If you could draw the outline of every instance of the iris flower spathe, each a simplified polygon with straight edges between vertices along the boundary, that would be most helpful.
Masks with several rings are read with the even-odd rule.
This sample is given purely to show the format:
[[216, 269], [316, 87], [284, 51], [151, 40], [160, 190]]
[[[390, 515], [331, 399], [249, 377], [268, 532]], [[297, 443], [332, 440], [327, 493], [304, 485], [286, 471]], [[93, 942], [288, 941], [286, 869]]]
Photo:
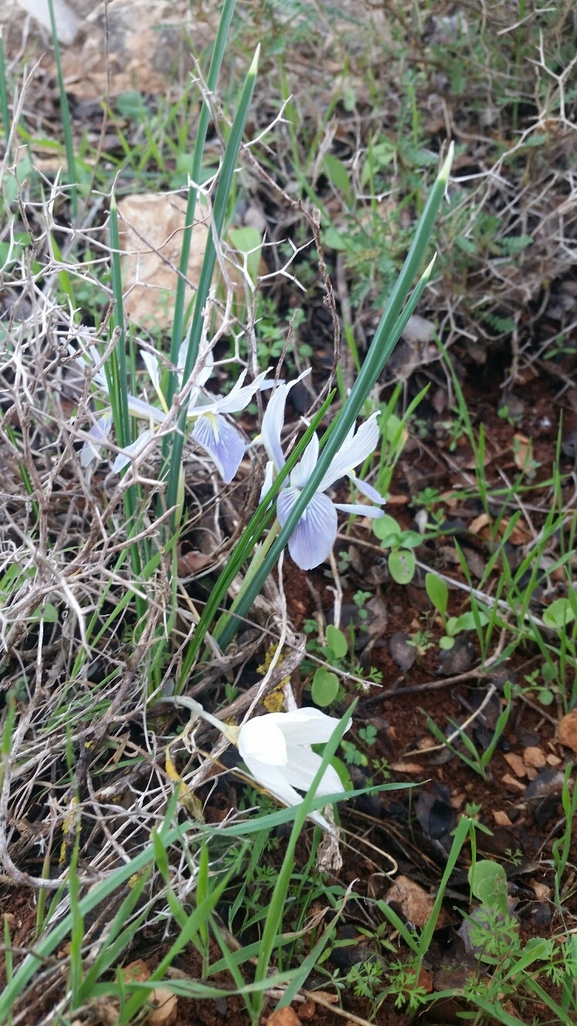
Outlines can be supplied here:
[[[325, 492], [340, 478], [348, 476], [358, 490], [374, 503], [382, 504], [386, 501], [375, 489], [355, 476], [354, 468], [365, 460], [375, 449], [379, 441], [378, 414], [374, 414], [357, 429], [353, 426], [329, 466], [297, 524], [288, 542], [289, 552], [296, 564], [303, 570], [313, 569], [328, 558], [336, 539], [338, 526], [337, 510], [352, 514], [376, 518], [381, 517], [384, 513], [378, 506], [353, 503], [335, 503]], [[294, 382], [277, 386], [269, 402], [263, 418], [261, 437], [269, 458], [263, 491], [264, 495], [286, 463], [281, 444], [281, 436], [287, 395]], [[283, 527], [301, 492], [313, 473], [319, 454], [319, 438], [314, 434], [301, 458], [285, 481], [277, 497], [277, 517]]]

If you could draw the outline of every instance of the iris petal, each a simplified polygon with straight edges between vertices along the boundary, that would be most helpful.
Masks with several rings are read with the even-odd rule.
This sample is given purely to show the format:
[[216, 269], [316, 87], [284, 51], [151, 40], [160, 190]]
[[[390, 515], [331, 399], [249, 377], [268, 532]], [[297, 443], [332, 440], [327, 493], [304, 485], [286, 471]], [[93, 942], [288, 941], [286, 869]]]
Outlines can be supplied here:
[[337, 718], [329, 716], [316, 707], [305, 707], [290, 712], [272, 713], [266, 715], [266, 721], [274, 724], [280, 728], [288, 744], [314, 744], [328, 742], [339, 722]]
[[[321, 756], [302, 746], [295, 745], [288, 748], [288, 761], [282, 772], [289, 784], [300, 790], [308, 791], [321, 765], [322, 760]], [[343, 790], [341, 782], [336, 771], [332, 766], [327, 766], [315, 793], [319, 795], [325, 795], [339, 793]]]
[[287, 760], [287, 750], [283, 731], [277, 723], [271, 721], [269, 716], [259, 716], [251, 719], [242, 725], [238, 739], [238, 748], [241, 756], [248, 766], [250, 759], [256, 759], [263, 763], [278, 766], [286, 766]]
[[159, 410], [154, 406], [147, 402], [129, 394], [127, 395], [129, 413], [138, 418], [151, 421], [160, 424], [164, 422], [166, 414]]
[[228, 396], [220, 397], [217, 401], [218, 411], [224, 413], [226, 412], [231, 413], [238, 412], [244, 409], [252, 399], [256, 392], [260, 390], [268, 373], [268, 370], [260, 373], [249, 385], [242, 386], [242, 383], [246, 375], [246, 371], [243, 372]]
[[281, 432], [283, 427], [286, 401], [290, 389], [310, 373], [311, 368], [307, 368], [299, 377], [289, 384], [280, 383], [275, 389], [268, 403], [262, 423], [260, 440], [264, 444], [267, 454], [277, 473], [281, 471], [285, 464], [285, 460], [281, 444]]
[[[214, 361], [212, 350], [206, 348], [206, 344], [201, 344], [196, 363], [192, 371], [195, 378], [195, 384], [203, 387], [212, 373]], [[177, 366], [179, 371], [183, 370], [185, 366], [189, 343], [189, 335], [187, 335], [179, 349], [178, 362]], [[201, 362], [202, 368], [197, 370]]]
[[[75, 358], [74, 361], [80, 370], [83, 376], [89, 371], [93, 383], [98, 385], [108, 394], [108, 387], [106, 377], [99, 354], [95, 346], [91, 345], [84, 351], [75, 350], [73, 346], [69, 345], [68, 350], [69, 354]], [[101, 368], [96, 370], [97, 365]]]
[[319, 441], [315, 432], [308, 444], [299, 463], [295, 466], [290, 475], [290, 481], [293, 486], [297, 488], [303, 488], [310, 478], [318, 461], [319, 447]]
[[324, 491], [364, 460], [376, 449], [379, 439], [379, 429], [377, 421], [378, 414], [373, 414], [353, 435], [349, 433], [342, 447], [332, 460], [326, 473], [319, 484], [319, 491]]
[[387, 501], [374, 487], [358, 478], [357, 476], [350, 472], [349, 472], [348, 476], [358, 490], [373, 502], [383, 504]]
[[261, 438], [270, 461], [272, 462], [277, 473], [285, 466], [285, 460], [281, 444], [281, 433], [284, 422], [284, 418], [286, 399], [291, 386], [283, 384], [276, 388], [268, 403], [263, 418], [261, 430]]
[[88, 433], [89, 438], [85, 443], [81, 451], [80, 462], [82, 467], [87, 467], [94, 460], [99, 458], [101, 450], [107, 443], [112, 422], [112, 415], [111, 411], [107, 411], [91, 428]]
[[375, 519], [382, 517], [384, 515], [384, 511], [377, 507], [371, 505], [339, 503], [335, 503], [336, 509], [349, 514], [361, 516], [364, 516]]
[[[325, 560], [329, 555], [336, 539], [338, 523], [336, 510], [330, 498], [322, 493], [316, 493], [308, 504], [290, 538], [288, 544], [290, 554], [295, 563], [303, 570], [313, 569]], [[292, 486], [281, 491], [277, 500], [277, 511], [279, 522], [283, 527], [301, 491]]]
[[266, 465], [264, 480], [259, 499], [261, 503], [272, 486], [274, 481], [274, 469], [272, 463], [268, 462]]
[[234, 477], [242, 460], [245, 450], [245, 442], [238, 429], [229, 423], [225, 418], [218, 414], [211, 414], [198, 417], [191, 435], [207, 452], [215, 464], [225, 483], [230, 483]]
[[[276, 766], [261, 762], [257, 759], [250, 758], [244, 760], [251, 774], [260, 786], [275, 797], [282, 803], [288, 806], [294, 806], [302, 803], [303, 798], [287, 781], [283, 770]], [[330, 833], [333, 829], [319, 811], [311, 812], [309, 817]]]
[[145, 365], [154, 388], [159, 398], [161, 397], [160, 386], [159, 361], [157, 357], [145, 350], [140, 350], [141, 356]]
[[119, 473], [125, 467], [142, 451], [153, 436], [153, 432], [147, 429], [142, 432], [134, 442], [120, 451], [115, 460], [111, 468], [113, 473]]
[[262, 761], [252, 756], [243, 757], [243, 760], [254, 778], [260, 785], [287, 805], [295, 805], [302, 802], [302, 797], [286, 780], [284, 769]]

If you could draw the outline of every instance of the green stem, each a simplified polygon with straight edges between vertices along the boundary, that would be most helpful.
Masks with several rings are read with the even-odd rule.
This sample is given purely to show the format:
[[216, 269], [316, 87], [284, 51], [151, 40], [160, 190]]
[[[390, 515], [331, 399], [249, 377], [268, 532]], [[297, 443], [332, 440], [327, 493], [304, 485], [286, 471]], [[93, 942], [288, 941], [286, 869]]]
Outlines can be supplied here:
[[[260, 572], [255, 575], [236, 611], [243, 615], [247, 613], [318, 487], [319, 483], [361, 412], [367, 397], [382, 371], [423, 291], [432, 271], [433, 261], [428, 265], [404, 310], [403, 306], [412, 283], [425, 254], [438, 210], [444, 197], [453, 157], [453, 144], [434, 184], [416, 229], [410, 249], [358, 376], [347, 401], [321, 440], [321, 451], [314, 472], [303, 488], [275, 542], [270, 548], [260, 567]], [[229, 643], [237, 629], [239, 621], [235, 619], [228, 623], [219, 640], [223, 648]]]
[[[211, 230], [209, 234], [198, 284], [184, 367], [182, 373], [182, 387], [186, 386], [197, 360], [205, 319], [205, 307], [208, 297], [216, 264], [217, 254], [215, 239], [221, 237], [238, 155], [254, 89], [260, 50], [258, 46], [246, 78], [238, 107], [231, 129], [220, 171], [213, 207]], [[176, 503], [179, 472], [186, 430], [187, 403], [183, 403], [177, 422], [177, 430], [173, 433], [167, 491], [167, 506], [171, 509]], [[176, 386], [172, 386], [172, 399]]]
[[[186, 226], [183, 233], [175, 301], [174, 317], [172, 331], [170, 357], [172, 364], [176, 366], [179, 350], [183, 337], [184, 314], [188, 265], [198, 190], [202, 168], [202, 162], [211, 112], [206, 98], [202, 105], [195, 139], [186, 214]], [[235, 6], [237, 0], [225, 0], [221, 14], [206, 85], [209, 93], [213, 92], [216, 88], [226, 47], [226, 41]], [[177, 386], [176, 374], [171, 374], [165, 392], [170, 405]]]
[[6, 67], [4, 53], [2, 33], [2, 29], [0, 26], [0, 110], [3, 122], [5, 139], [7, 145], [10, 137], [10, 119], [8, 103], [8, 97], [6, 77]]
[[76, 219], [78, 210], [76, 181], [76, 168], [71, 117], [63, 78], [59, 46], [53, 4], [53, 0], [48, 0], [51, 29], [59, 92], [62, 121], [67, 159], [68, 171], [67, 177], [70, 188], [73, 220]]
[[264, 540], [256, 548], [249, 566], [245, 574], [241, 587], [230, 608], [218, 621], [213, 632], [214, 639], [218, 642], [220, 635], [226, 628], [237, 609], [243, 604], [245, 593], [255, 577], [280, 530], [280, 523], [276, 517], [274, 522]]

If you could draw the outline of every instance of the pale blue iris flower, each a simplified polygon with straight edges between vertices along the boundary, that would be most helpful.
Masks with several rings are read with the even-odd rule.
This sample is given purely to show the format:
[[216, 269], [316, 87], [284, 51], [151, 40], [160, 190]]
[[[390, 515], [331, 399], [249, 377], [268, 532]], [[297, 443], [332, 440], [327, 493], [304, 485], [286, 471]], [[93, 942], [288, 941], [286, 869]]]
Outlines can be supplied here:
[[[186, 420], [192, 424], [191, 437], [205, 450], [216, 466], [225, 483], [232, 481], [244, 456], [246, 445], [243, 435], [239, 429], [228, 421], [225, 415], [239, 412], [246, 408], [256, 392], [271, 385], [266, 379], [266, 371], [258, 375], [250, 385], [244, 385], [247, 370], [243, 371], [227, 396], [219, 397], [206, 392], [203, 387], [213, 370], [212, 354], [208, 351], [201, 354], [204, 364], [196, 374], [196, 380], [189, 394]], [[155, 355], [141, 350], [142, 357], [163, 409], [129, 394], [128, 405], [130, 415], [148, 422], [149, 426], [140, 433], [135, 441], [120, 451], [112, 464], [112, 471], [118, 473], [142, 452], [157, 430], [174, 425], [174, 412], [170, 413], [166, 399], [162, 391], [160, 377], [160, 362]], [[81, 465], [86, 466], [100, 455], [100, 451], [106, 446], [112, 423], [111, 411], [106, 411], [91, 429], [81, 454]], [[103, 370], [97, 370], [92, 381], [108, 394], [106, 378]], [[178, 363], [179, 381], [177, 388], [182, 386], [181, 378], [186, 354], [186, 342], [181, 346]], [[95, 365], [99, 362], [98, 354], [91, 349], [89, 356]], [[82, 367], [86, 366], [85, 360], [78, 360]]]
[[[303, 570], [313, 569], [328, 558], [337, 536], [338, 524], [337, 510], [366, 517], [379, 518], [384, 513], [378, 506], [352, 503], [335, 503], [325, 492], [339, 479], [347, 475], [358, 490], [374, 503], [382, 504], [386, 501], [374, 488], [356, 477], [353, 470], [375, 450], [379, 442], [378, 414], [374, 414], [356, 430], [354, 425], [330, 464], [289, 539], [288, 546], [292, 559]], [[286, 399], [290, 389], [296, 382], [278, 385], [268, 404], [263, 420], [261, 436], [269, 458], [262, 495], [266, 493], [286, 463], [281, 444], [281, 433], [284, 421]], [[307, 446], [302, 457], [285, 481], [277, 497], [277, 517], [283, 527], [302, 490], [309, 480], [317, 463], [319, 452], [319, 441], [315, 433]]]

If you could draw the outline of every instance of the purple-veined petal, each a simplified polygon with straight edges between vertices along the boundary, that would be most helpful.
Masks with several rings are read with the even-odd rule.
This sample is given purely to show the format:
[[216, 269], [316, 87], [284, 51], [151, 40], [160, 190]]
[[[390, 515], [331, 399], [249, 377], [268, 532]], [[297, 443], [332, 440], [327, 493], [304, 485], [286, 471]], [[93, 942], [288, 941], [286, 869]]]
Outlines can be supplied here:
[[319, 441], [316, 432], [312, 437], [305, 450], [301, 459], [293, 469], [290, 475], [290, 484], [297, 488], [303, 488], [310, 478], [318, 461], [319, 447]]
[[219, 414], [211, 414], [199, 416], [195, 422], [192, 436], [198, 444], [202, 446], [212, 459], [225, 483], [230, 483], [234, 477], [242, 460], [245, 450], [245, 443], [240, 431]]
[[[322, 563], [329, 556], [336, 538], [338, 524], [336, 509], [328, 496], [317, 492], [313, 496], [302, 515], [288, 542], [289, 552], [295, 563], [303, 570], [310, 570]], [[284, 525], [300, 493], [299, 489], [289, 487], [280, 492], [277, 499], [277, 512], [280, 525]]]
[[81, 450], [80, 461], [82, 467], [87, 467], [94, 460], [99, 458], [101, 450], [107, 444], [112, 422], [112, 415], [111, 411], [106, 411], [102, 417], [91, 427], [88, 433], [88, 439]]
[[349, 471], [348, 476], [358, 490], [359, 491], [373, 502], [382, 504], [386, 503], [386, 500], [374, 487], [358, 478], [355, 474]]
[[286, 766], [287, 760], [287, 750], [284, 735], [278, 723], [271, 721], [269, 715], [253, 717], [241, 726], [238, 738], [238, 748], [241, 756], [248, 766], [250, 759], [255, 759], [268, 765]]
[[334, 503], [335, 506], [339, 511], [353, 515], [364, 516], [375, 519], [382, 517], [384, 515], [384, 511], [377, 506], [349, 503]]
[[379, 440], [378, 413], [371, 416], [357, 431], [354, 435], [350, 432], [338, 453], [334, 457], [319, 485], [319, 491], [324, 491], [364, 460], [375, 450]]
[[146, 428], [138, 437], [134, 442], [120, 451], [115, 460], [111, 468], [113, 473], [118, 473], [126, 466], [142, 451], [153, 436], [154, 432]]

